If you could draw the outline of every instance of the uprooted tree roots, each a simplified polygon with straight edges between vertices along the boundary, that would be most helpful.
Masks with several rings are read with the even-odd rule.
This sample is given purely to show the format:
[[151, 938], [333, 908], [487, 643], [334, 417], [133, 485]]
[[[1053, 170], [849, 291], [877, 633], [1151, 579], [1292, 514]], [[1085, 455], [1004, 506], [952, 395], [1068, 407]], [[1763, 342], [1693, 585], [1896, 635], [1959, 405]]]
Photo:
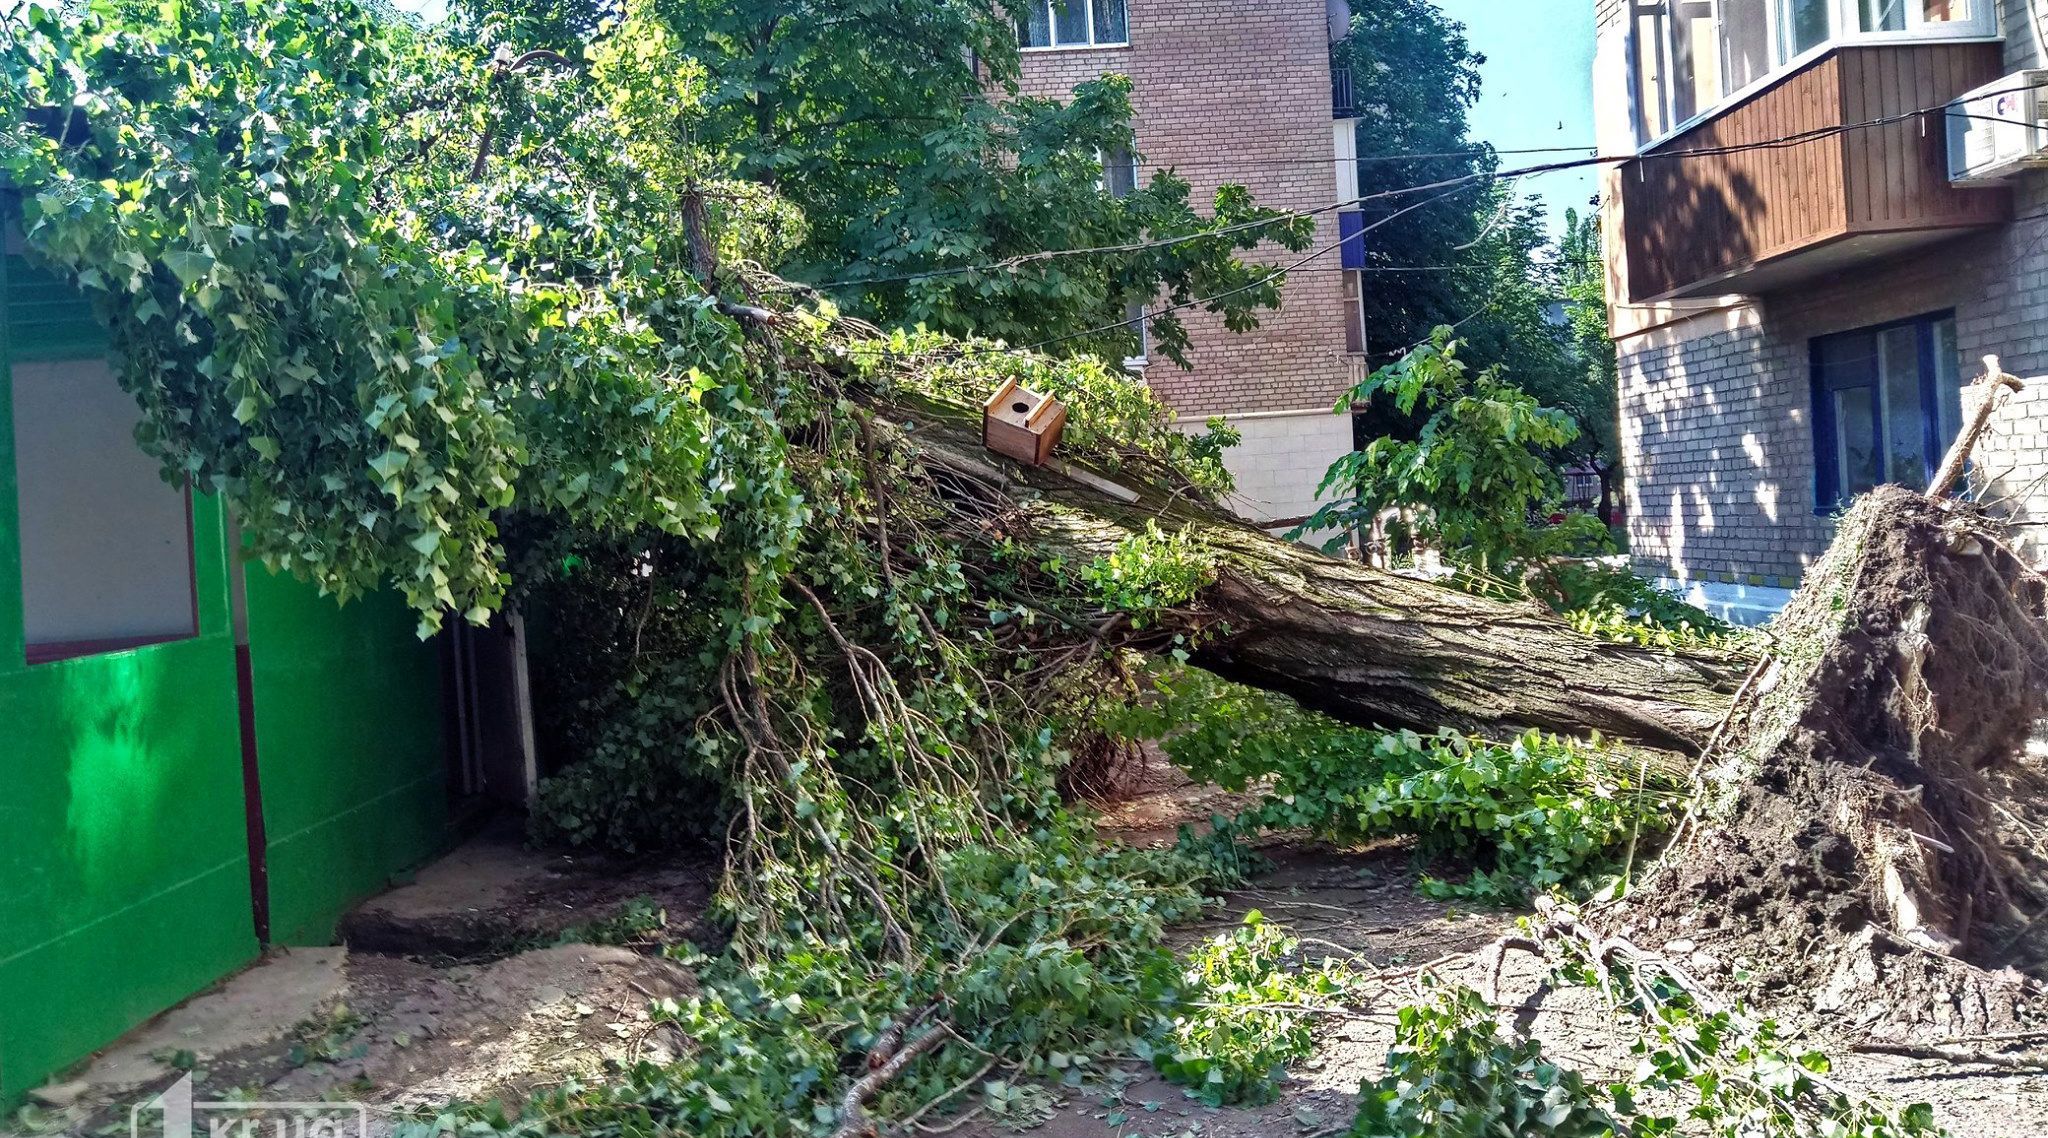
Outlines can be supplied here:
[[1714, 947], [1706, 959], [1751, 974], [1760, 994], [1785, 997], [1818, 979], [1815, 1007], [1848, 1012], [1866, 1028], [1935, 1026], [1950, 1032], [1983, 1031], [2022, 1017], [2039, 994], [2018, 973], [1998, 970], [2019, 929], [2048, 906], [2035, 855], [2013, 836], [2031, 832], [2030, 815], [2048, 813], [2048, 801], [2003, 800], [2048, 693], [2048, 583], [2002, 542], [1999, 526], [1972, 510], [1890, 486], [1866, 495], [1842, 520], [1835, 542], [1774, 628], [1772, 652], [1752, 675], [1717, 746], [1706, 755], [1695, 823], [1668, 852], [1655, 888], [1639, 891], [1617, 923]]

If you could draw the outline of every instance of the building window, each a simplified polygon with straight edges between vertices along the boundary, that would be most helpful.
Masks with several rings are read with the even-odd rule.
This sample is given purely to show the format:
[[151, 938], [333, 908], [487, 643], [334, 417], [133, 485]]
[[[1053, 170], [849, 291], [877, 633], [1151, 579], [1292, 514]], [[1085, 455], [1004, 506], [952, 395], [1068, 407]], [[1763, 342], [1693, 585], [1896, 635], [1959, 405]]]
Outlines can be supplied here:
[[1639, 143], [1663, 138], [1786, 71], [1805, 64], [1819, 51], [1846, 44], [1995, 37], [1999, 32], [1989, 0], [1629, 0], [1627, 32], [1631, 79], [1630, 93]]
[[1021, 46], [1028, 49], [1122, 45], [1128, 42], [1126, 0], [1036, 0], [1024, 6], [1018, 22]]
[[1974, 0], [1860, 0], [1860, 28], [1866, 32], [1895, 32], [1933, 25], [1942, 25], [1972, 21]]
[[133, 440], [140, 413], [134, 401], [118, 385], [105, 358], [15, 362], [11, 368], [24, 634], [29, 664], [190, 637], [197, 633], [190, 505], [187, 491], [164, 484], [157, 462], [142, 454]]
[[1361, 354], [1367, 351], [1366, 327], [1363, 304], [1364, 298], [1363, 271], [1347, 270], [1342, 273], [1346, 349], [1350, 354]]
[[1149, 318], [1146, 306], [1141, 302], [1133, 301], [1126, 306], [1126, 325], [1135, 346], [1135, 352], [1123, 360], [1125, 370], [1142, 373], [1149, 364]]
[[1778, 0], [1780, 9], [1778, 49], [1775, 56], [1780, 63], [1786, 63], [1828, 41], [1832, 33], [1832, 14], [1830, 9], [1835, 0]]
[[1827, 512], [1883, 482], [1920, 487], [1927, 485], [1961, 426], [1959, 359], [1953, 315], [1945, 313], [1814, 339], [1812, 350], [1817, 507]]
[[1102, 171], [1099, 186], [1113, 197], [1122, 198], [1134, 192], [1139, 181], [1136, 154], [1126, 146], [1120, 146], [1097, 155]]

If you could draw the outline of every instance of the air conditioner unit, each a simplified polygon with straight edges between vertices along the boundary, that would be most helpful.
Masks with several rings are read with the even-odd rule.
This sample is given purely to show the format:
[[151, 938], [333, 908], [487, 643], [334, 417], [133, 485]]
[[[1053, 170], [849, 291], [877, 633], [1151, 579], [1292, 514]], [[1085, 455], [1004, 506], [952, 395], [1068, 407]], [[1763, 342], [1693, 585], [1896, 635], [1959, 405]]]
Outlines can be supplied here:
[[1994, 185], [2024, 169], [2048, 166], [2048, 84], [2048, 69], [2030, 69], [2015, 72], [1950, 102], [1946, 110], [1949, 180], [1958, 187]]

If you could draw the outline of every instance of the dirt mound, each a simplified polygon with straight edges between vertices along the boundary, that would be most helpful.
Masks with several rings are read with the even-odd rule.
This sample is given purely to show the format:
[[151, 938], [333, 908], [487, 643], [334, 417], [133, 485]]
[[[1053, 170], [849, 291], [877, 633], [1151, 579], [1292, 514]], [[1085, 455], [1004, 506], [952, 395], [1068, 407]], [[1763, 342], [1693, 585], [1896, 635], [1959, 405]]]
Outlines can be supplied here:
[[1842, 521], [1836, 540], [1793, 603], [1771, 627], [1773, 651], [1732, 714], [1725, 746], [1707, 757], [1702, 812], [1626, 919], [1632, 925], [1710, 941], [1737, 981], [1765, 995], [1784, 997], [1821, 987], [1821, 1007], [1850, 1011], [1873, 1033], [1949, 1024], [1981, 1031], [2011, 1021], [2040, 997], [2016, 972], [1995, 973], [2013, 930], [2048, 904], [2026, 846], [2000, 840], [2002, 827], [2043, 811], [2041, 800], [1999, 801], [2017, 785], [2009, 768], [2030, 763], [2025, 745], [2048, 699], [2048, 583], [2008, 548], [1997, 525], [1970, 510], [1891, 486], [1866, 495]]
[[722, 937], [715, 924], [705, 920], [717, 866], [701, 857], [683, 855], [635, 860], [530, 849], [519, 826], [507, 823], [474, 837], [448, 856], [423, 869], [414, 881], [365, 901], [342, 919], [338, 936], [355, 951], [481, 961], [556, 942], [605, 940], [589, 931], [632, 922], [637, 914], [665, 914], [658, 940], [669, 944], [688, 940], [715, 950]]

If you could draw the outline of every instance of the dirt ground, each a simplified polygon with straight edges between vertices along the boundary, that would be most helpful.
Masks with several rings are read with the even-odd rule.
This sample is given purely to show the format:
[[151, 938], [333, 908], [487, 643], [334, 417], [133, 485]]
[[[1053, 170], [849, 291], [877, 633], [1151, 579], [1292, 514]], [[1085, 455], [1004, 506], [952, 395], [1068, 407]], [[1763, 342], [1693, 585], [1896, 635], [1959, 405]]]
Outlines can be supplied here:
[[[1469, 908], [1427, 900], [1416, 889], [1419, 873], [1407, 850], [1391, 843], [1348, 850], [1313, 841], [1277, 840], [1262, 848], [1274, 867], [1247, 888], [1233, 892], [1207, 921], [1188, 930], [1190, 939], [1228, 927], [1256, 908], [1299, 935], [1310, 958], [1325, 954], [1392, 971], [1437, 961], [1432, 974], [1486, 991], [1492, 979], [1492, 941], [1513, 928], [1517, 913]], [[1326, 1138], [1331, 1128], [1349, 1126], [1361, 1082], [1384, 1075], [1397, 1010], [1416, 995], [1413, 982], [1404, 977], [1356, 1014], [1332, 1017], [1319, 1024], [1317, 1054], [1289, 1075], [1278, 1102], [1258, 1108], [1209, 1108], [1137, 1065], [1093, 1087], [1052, 1089], [1054, 1105], [1029, 1130], [1046, 1138]], [[2048, 1075], [1830, 1049], [1838, 1082], [1897, 1103], [1929, 1102], [1953, 1138], [2036, 1138], [2048, 1130]], [[1622, 1076], [1634, 1070], [1631, 1040], [1594, 991], [1546, 988], [1544, 970], [1526, 955], [1510, 954], [1500, 977], [1499, 1001], [1528, 1009], [1515, 1016], [1555, 1060], [1576, 1066], [1589, 1080]], [[1154, 766], [1138, 796], [1104, 809], [1107, 830], [1135, 844], [1171, 842], [1180, 824], [1202, 825], [1212, 814], [1233, 812], [1240, 801], [1217, 788], [1196, 786], [1169, 769]], [[1021, 1128], [1009, 1120], [991, 1120], [986, 1113], [965, 1121], [956, 1132], [962, 1138], [1000, 1138]]]
[[[469, 848], [412, 887], [381, 898], [352, 921], [379, 950], [353, 948], [334, 963], [333, 991], [313, 986], [317, 1009], [268, 1040], [216, 1052], [202, 1036], [180, 1044], [175, 1011], [155, 1028], [179, 1046], [149, 1054], [156, 1067], [136, 1083], [133, 1054], [108, 1083], [93, 1084], [91, 1069], [50, 1097], [73, 1100], [25, 1115], [34, 1133], [126, 1134], [129, 1108], [191, 1069], [199, 1098], [346, 1099], [372, 1105], [373, 1131], [388, 1132], [401, 1112], [461, 1099], [515, 1098], [542, 1086], [601, 1077], [637, 1059], [674, 1057], [688, 1042], [651, 1022], [649, 1001], [690, 992], [691, 975], [650, 950], [699, 927], [708, 867], [685, 863], [633, 868], [564, 865], [501, 845]], [[1300, 937], [1308, 957], [1327, 955], [1402, 974], [1377, 999], [1318, 1024], [1318, 1053], [1288, 1076], [1279, 1102], [1260, 1108], [1208, 1108], [1133, 1061], [1082, 1087], [1050, 1087], [1010, 1118], [978, 1113], [924, 1119], [925, 1128], [971, 1138], [1030, 1132], [1049, 1138], [1327, 1138], [1349, 1124], [1361, 1081], [1382, 1075], [1397, 1009], [1414, 997], [1412, 969], [1434, 962], [1434, 974], [1486, 990], [1491, 978], [1490, 943], [1512, 927], [1515, 914], [1426, 900], [1416, 890], [1418, 872], [1407, 850], [1391, 843], [1349, 850], [1309, 841], [1275, 840], [1261, 849], [1273, 866], [1204, 921], [1176, 931], [1183, 944], [1216, 934], [1256, 908]], [[1898, 1102], [1927, 1101], [1956, 1138], [2032, 1138], [2048, 1131], [2048, 1076], [1882, 1056], [1837, 1054], [1842, 1080]], [[1635, 1063], [1615, 1017], [1587, 990], [1548, 991], [1532, 959], [1510, 955], [1497, 998], [1527, 1008], [1516, 1017], [1561, 1060], [1594, 1078], [1625, 1074]], [[1237, 809], [1234, 797], [1155, 766], [1133, 797], [1104, 809], [1106, 829], [1134, 845], [1171, 842], [1178, 827]], [[618, 937], [624, 920], [625, 944], [554, 943], [599, 929]], [[666, 913], [665, 925], [649, 927], [652, 911]]]

